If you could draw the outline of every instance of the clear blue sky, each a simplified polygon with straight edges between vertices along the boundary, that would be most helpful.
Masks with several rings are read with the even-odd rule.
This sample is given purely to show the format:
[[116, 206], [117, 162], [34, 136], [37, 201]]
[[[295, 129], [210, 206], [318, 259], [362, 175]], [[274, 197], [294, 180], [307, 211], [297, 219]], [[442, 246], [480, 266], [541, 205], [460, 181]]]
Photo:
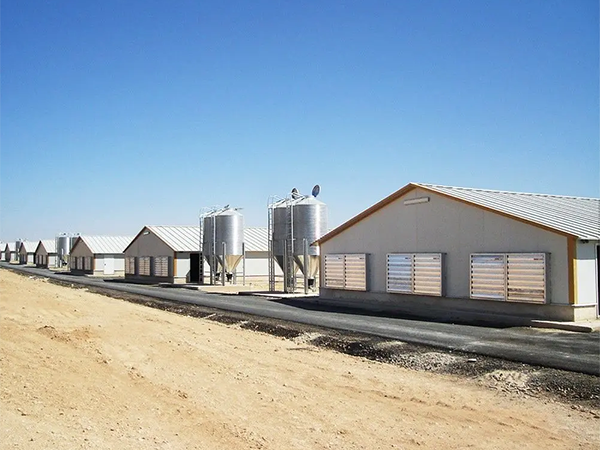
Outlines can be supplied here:
[[3, 0], [1, 15], [2, 27], [0, 231], [1, 240], [50, 238], [61, 231], [87, 234], [136, 234], [143, 225], [196, 224], [199, 210], [204, 206], [229, 204], [243, 208], [247, 226], [266, 226], [268, 196], [285, 196], [293, 186], [308, 194], [315, 183], [322, 185], [321, 199], [329, 205], [329, 223], [333, 228], [410, 181], [496, 189], [599, 197], [599, 13], [597, 0], [390, 0], [386, 1], [166, 0], [29, 1]]

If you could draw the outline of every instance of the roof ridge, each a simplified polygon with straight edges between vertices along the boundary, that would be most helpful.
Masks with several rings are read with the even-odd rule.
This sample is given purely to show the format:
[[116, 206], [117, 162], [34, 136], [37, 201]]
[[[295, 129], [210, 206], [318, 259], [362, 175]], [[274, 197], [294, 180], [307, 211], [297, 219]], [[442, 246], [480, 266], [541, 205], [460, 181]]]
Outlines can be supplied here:
[[540, 193], [523, 192], [499, 190], [479, 188], [474, 188], [455, 186], [444, 185], [413, 182], [411, 184], [424, 187], [433, 188], [439, 187], [439, 188], [463, 190], [467, 191], [484, 192], [493, 193], [512, 194], [522, 196], [549, 197], [555, 198], [574, 199], [585, 200], [600, 201], [600, 198], [592, 197], [574, 196]]

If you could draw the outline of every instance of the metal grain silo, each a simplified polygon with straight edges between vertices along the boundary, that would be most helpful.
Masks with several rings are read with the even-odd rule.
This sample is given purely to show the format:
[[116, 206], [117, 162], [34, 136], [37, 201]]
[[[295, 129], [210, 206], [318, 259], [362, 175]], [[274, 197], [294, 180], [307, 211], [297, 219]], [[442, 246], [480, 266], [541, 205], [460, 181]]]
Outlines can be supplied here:
[[22, 241], [23, 240], [16, 240], [15, 243], [15, 252], [12, 258], [13, 261], [20, 261], [20, 249]]
[[327, 208], [326, 204], [312, 196], [306, 196], [293, 202], [293, 232], [294, 242], [293, 251], [294, 259], [300, 269], [309, 280], [314, 280], [319, 268], [319, 247], [310, 245], [324, 235], [327, 229]]
[[244, 228], [244, 224], [243, 215], [233, 208], [227, 208], [216, 213], [214, 218], [215, 236], [215, 252], [217, 259], [228, 279], [231, 279], [232, 275], [243, 256]]
[[209, 265], [214, 272], [218, 272], [217, 267], [213, 267], [213, 260], [214, 260], [214, 265], [217, 265], [216, 259], [212, 259], [214, 255], [215, 241], [216, 238], [214, 225], [215, 221], [214, 211], [206, 214], [202, 219], [202, 236], [203, 240], [202, 249], [203, 255]]
[[66, 263], [66, 258], [70, 253], [70, 241], [69, 237], [66, 233], [62, 233], [55, 237], [56, 239], [57, 265], [59, 267]]
[[285, 255], [285, 244], [288, 237], [289, 229], [289, 208], [288, 210], [289, 200], [284, 199], [274, 205], [272, 213], [273, 217], [272, 246], [273, 256], [276, 261], [282, 270], [285, 271], [285, 263], [284, 259]]
[[274, 261], [279, 265], [283, 272], [284, 286], [284, 292], [294, 292], [297, 287], [296, 275], [299, 268], [304, 275], [304, 289], [306, 294], [309, 288], [313, 288], [319, 268], [319, 248], [310, 246], [325, 233], [327, 228], [327, 205], [315, 198], [320, 193], [320, 188], [317, 184], [313, 189], [312, 195], [301, 195], [296, 188], [292, 189], [290, 195], [284, 199], [278, 199], [274, 196], [270, 197], [268, 205], [269, 247], [269, 290], [274, 291], [276, 283], [275, 265]]

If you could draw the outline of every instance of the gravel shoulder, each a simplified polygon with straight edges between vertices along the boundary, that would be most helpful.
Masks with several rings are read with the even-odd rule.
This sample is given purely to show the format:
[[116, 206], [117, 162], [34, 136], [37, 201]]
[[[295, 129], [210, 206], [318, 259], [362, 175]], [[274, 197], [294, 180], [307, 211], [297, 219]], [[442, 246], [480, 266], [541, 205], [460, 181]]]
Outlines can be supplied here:
[[2, 380], [0, 394], [0, 427], [5, 448], [270, 448], [516, 448], [596, 448], [600, 442], [599, 382], [597, 377], [535, 367], [362, 336], [197, 307], [120, 294], [121, 299], [53, 284], [44, 280], [0, 270], [0, 368]]

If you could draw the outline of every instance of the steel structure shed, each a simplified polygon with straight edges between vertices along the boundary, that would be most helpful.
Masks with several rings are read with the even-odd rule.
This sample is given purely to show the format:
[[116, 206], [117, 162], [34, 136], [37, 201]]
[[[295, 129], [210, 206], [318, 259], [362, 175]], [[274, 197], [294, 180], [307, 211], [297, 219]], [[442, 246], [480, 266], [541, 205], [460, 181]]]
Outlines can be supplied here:
[[[200, 283], [200, 272], [204, 278], [208, 280], [208, 270], [207, 265], [203, 263], [200, 248], [200, 226], [144, 226], [127, 247], [124, 252], [126, 259], [126, 272], [125, 277], [129, 280], [146, 283]], [[254, 278], [264, 278], [268, 276], [268, 245], [266, 228], [244, 228], [244, 241], [246, 252], [245, 268], [247, 277]], [[235, 276], [240, 277], [245, 267], [238, 265]]]
[[16, 261], [17, 259], [17, 252], [15, 251], [16, 245], [17, 244], [9, 242], [5, 244], [4, 255], [4, 260], [7, 262]]
[[48, 268], [49, 267], [56, 267], [57, 263], [56, 239], [46, 239], [44, 240], [40, 240], [36, 248], [35, 253], [35, 262], [36, 266]]
[[84, 236], [78, 236], [70, 251], [69, 264], [71, 272], [78, 274], [88, 274], [98, 276], [123, 277], [125, 272], [123, 251], [132, 240], [132, 236]]
[[32, 265], [35, 264], [35, 251], [37, 247], [38, 241], [22, 241], [19, 250], [18, 248], [18, 253], [19, 263], [22, 264]]
[[446, 319], [466, 314], [501, 315], [524, 319], [591, 320], [598, 316], [599, 291], [598, 270], [600, 231], [600, 199], [477, 189], [417, 183], [410, 183], [331, 231], [317, 241], [321, 248], [321, 298], [371, 308], [387, 309], [414, 314], [441, 316]]

